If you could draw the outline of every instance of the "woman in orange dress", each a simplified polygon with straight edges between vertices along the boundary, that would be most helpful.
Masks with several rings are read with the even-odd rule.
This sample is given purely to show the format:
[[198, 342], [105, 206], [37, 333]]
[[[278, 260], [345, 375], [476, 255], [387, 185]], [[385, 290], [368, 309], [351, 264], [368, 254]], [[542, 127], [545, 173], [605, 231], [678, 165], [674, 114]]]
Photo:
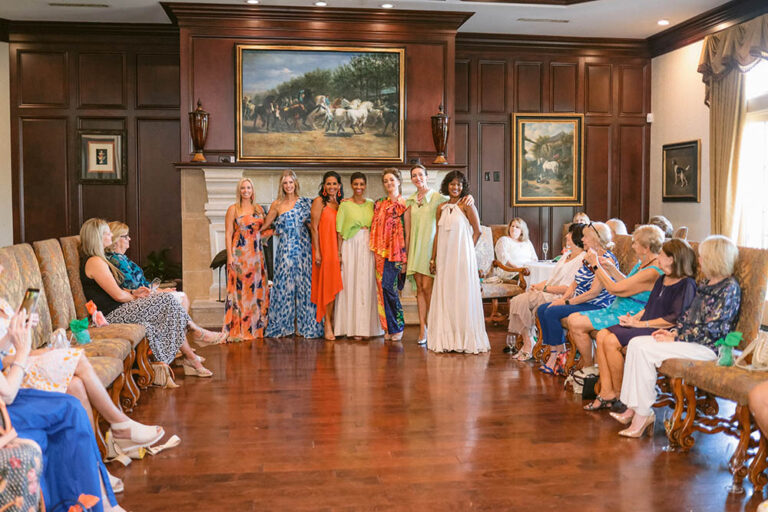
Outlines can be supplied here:
[[228, 208], [225, 219], [226, 227], [227, 262], [227, 296], [225, 304], [225, 318], [223, 330], [228, 333], [227, 341], [232, 342], [263, 337], [263, 331], [267, 324], [267, 314], [269, 299], [267, 288], [267, 277], [260, 231], [265, 217], [264, 209], [254, 202], [254, 188], [250, 179], [244, 178], [239, 181], [237, 189], [237, 202]]
[[311, 301], [317, 306], [316, 319], [319, 323], [324, 319], [324, 336], [326, 340], [334, 340], [333, 315], [336, 296], [342, 289], [340, 250], [340, 237], [336, 230], [336, 220], [339, 204], [343, 197], [343, 186], [339, 174], [333, 171], [329, 171], [324, 174], [318, 196], [313, 200], [310, 213], [311, 217], [313, 265], [312, 272]]

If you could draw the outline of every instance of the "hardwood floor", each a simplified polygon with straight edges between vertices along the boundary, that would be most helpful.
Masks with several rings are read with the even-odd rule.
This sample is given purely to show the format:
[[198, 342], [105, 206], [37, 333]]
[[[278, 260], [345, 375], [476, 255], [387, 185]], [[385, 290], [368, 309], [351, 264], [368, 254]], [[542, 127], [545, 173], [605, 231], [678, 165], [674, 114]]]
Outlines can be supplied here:
[[753, 510], [763, 497], [752, 495], [729, 497], [726, 488], [731, 478], [726, 465], [735, 442], [722, 435], [700, 436], [690, 454], [666, 453], [662, 418], [657, 418], [654, 437], [636, 440], [617, 437], [621, 426], [604, 413], [583, 413], [580, 398], [562, 390], [562, 379], [545, 376], [529, 364], [517, 363], [502, 353], [505, 333], [500, 328], [489, 331], [493, 352], [481, 355], [434, 354], [415, 344], [416, 330], [408, 327], [404, 343], [302, 340], [268, 340], [200, 349], [215, 377], [211, 379], [177, 376], [181, 387], [174, 390], [151, 389], [144, 393], [132, 416], [139, 421], [160, 424], [183, 439], [181, 446], [135, 462], [125, 468], [113, 462], [109, 470], [124, 479], [126, 490], [119, 501], [128, 511], [248, 511], [363, 510], [666, 511]]

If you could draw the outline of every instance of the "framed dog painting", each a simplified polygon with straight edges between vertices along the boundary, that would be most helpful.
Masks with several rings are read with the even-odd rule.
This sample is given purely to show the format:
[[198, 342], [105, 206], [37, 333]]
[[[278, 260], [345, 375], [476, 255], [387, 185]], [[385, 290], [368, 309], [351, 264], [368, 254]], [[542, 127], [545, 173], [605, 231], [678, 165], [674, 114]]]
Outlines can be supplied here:
[[700, 202], [701, 178], [700, 160], [701, 162], [700, 139], [677, 143], [663, 145], [662, 178], [662, 202]]

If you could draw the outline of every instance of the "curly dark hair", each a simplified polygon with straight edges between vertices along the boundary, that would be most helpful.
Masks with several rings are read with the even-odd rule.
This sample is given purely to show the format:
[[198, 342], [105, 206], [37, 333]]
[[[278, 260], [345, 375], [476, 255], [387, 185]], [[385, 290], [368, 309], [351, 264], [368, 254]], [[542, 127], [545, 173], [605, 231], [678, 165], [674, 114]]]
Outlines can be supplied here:
[[572, 240], [574, 245], [584, 250], [583, 239], [583, 230], [588, 225], [579, 223], [572, 223], [569, 227], [568, 231], [571, 235]]
[[341, 177], [337, 172], [333, 171], [327, 171], [323, 176], [318, 192], [318, 196], [322, 197], [323, 203], [325, 206], [330, 198], [325, 194], [324, 187], [325, 181], [330, 177], [334, 177], [337, 181], [339, 185], [339, 189], [337, 193], [336, 199], [339, 204], [344, 197], [344, 191], [342, 182]]
[[448, 173], [444, 178], [441, 184], [440, 193], [445, 196], [450, 196], [449, 191], [449, 185], [454, 179], [458, 179], [463, 188], [459, 197], [462, 198], [470, 193], [469, 187], [469, 183], [465, 175], [461, 171], [455, 170]]

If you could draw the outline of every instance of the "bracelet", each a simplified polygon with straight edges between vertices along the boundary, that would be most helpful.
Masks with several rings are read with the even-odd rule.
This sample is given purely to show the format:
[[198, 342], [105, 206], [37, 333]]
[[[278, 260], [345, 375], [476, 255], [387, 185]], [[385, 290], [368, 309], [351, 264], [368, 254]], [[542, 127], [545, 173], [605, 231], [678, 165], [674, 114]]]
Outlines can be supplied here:
[[23, 375], [26, 375], [27, 371], [27, 366], [23, 365], [20, 363], [13, 361], [10, 365], [10, 367], [16, 366], [20, 368], [22, 371]]

